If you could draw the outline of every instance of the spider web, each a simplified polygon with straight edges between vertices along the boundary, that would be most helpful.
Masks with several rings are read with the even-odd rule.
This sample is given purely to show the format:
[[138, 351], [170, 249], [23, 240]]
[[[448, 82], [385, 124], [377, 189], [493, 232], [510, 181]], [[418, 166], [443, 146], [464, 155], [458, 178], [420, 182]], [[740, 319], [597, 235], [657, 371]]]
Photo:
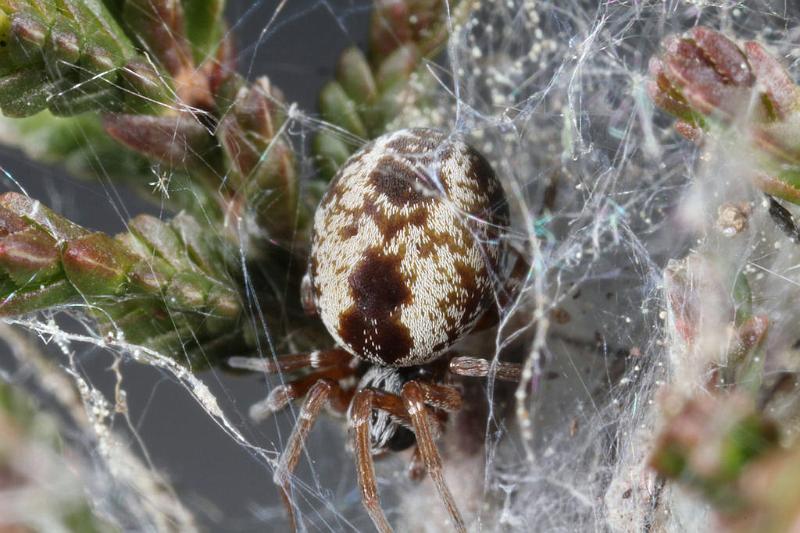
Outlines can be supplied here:
[[[460, 353], [524, 362], [526, 380], [518, 389], [493, 382], [466, 385], [468, 409], [441, 438], [447, 478], [471, 529], [527, 531], [642, 530], [657, 524], [670, 531], [709, 529], [707, 508], [688, 494], [660, 486], [645, 465], [660, 418], [657, 392], [666, 386], [687, 391], [702, 385], [702, 364], [684, 359], [664, 300], [663, 272], [668, 263], [692, 251], [752, 275], [761, 307], [775, 319], [771, 344], [791, 343], [796, 320], [788, 307], [797, 299], [796, 252], [775, 228], [747, 178], [750, 157], [734, 139], [701, 152], [672, 133], [671, 121], [655, 110], [645, 92], [647, 64], [664, 36], [702, 24], [767, 43], [797, 80], [798, 10], [781, 1], [565, 1], [507, 0], [481, 2], [466, 22], [450, 19], [452, 34], [443, 58], [427, 65], [413, 83], [429, 104], [402, 115], [391, 127], [433, 126], [464, 135], [489, 158], [502, 181], [512, 209], [511, 243], [531, 266], [515, 299], [505, 308], [498, 330], [471, 336], [456, 347]], [[272, 480], [273, 468], [297, 417], [297, 405], [256, 425], [246, 411], [283, 378], [234, 375], [217, 370], [193, 374], [166, 355], [120, 342], [110, 346], [76, 307], [49, 314], [7, 320], [48, 348], [46, 358], [12, 330], [4, 333], [10, 348], [1, 360], [4, 380], [25, 389], [57, 422], [93, 513], [121, 530], [287, 530], [287, 519]], [[259, 1], [229, 2], [228, 21], [238, 41], [239, 67], [249, 79], [265, 74], [287, 94], [288, 135], [305, 156], [311, 135], [320, 130], [338, 131], [315, 114], [316, 96], [344, 46], [365, 43], [370, 0]], [[307, 531], [361, 531], [373, 528], [360, 499], [342, 420], [326, 415], [316, 425], [291, 485], [301, 524]], [[83, 226], [119, 232], [132, 215], [145, 210], [167, 219], [171, 213], [135, 199], [128, 190], [103, 178], [97, 185], [66, 178], [63, 171], [24, 161], [8, 149], [0, 155], [8, 189], [27, 192]], [[404, 473], [408, 456], [397, 455], [378, 462], [380, 496], [390, 521], [401, 531], [441, 531], [447, 514], [429, 481], [414, 485]], [[717, 208], [725, 203], [750, 202], [754, 209], [745, 238], [721, 238], [713, 229]], [[710, 354], [723, 349], [726, 341], [709, 325], [705, 330]], [[250, 293], [252, 319], [271, 332]], [[262, 345], [254, 355], [272, 358], [281, 347]], [[305, 180], [312, 174], [310, 157], [300, 158]], [[708, 305], [702, 311], [710, 317], [719, 312]]]

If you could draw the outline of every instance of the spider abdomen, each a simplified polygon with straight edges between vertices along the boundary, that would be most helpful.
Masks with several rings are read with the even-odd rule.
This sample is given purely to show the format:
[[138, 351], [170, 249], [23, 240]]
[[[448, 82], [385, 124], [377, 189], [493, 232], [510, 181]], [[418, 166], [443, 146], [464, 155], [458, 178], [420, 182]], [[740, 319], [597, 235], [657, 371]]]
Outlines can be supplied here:
[[331, 183], [316, 212], [313, 231], [310, 271], [314, 303], [327, 329], [342, 347], [355, 355], [381, 365], [394, 366], [420, 365], [433, 360], [469, 330], [493, 301], [492, 290], [504, 247], [502, 237], [508, 226], [508, 209], [501, 186], [488, 162], [473, 148], [434, 129], [411, 129], [384, 135], [360, 150], [345, 163]]

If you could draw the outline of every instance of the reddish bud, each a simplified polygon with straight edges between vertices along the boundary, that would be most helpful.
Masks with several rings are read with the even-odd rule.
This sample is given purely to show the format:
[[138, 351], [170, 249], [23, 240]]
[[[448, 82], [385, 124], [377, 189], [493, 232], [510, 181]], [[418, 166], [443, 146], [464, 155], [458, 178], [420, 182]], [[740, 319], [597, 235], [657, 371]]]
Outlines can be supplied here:
[[112, 238], [102, 233], [95, 233], [84, 237], [73, 240], [67, 243], [62, 254], [62, 259], [64, 270], [68, 278], [80, 293], [90, 295], [112, 295], [121, 293], [124, 289], [128, 278], [128, 274], [135, 260], [124, 248], [123, 246]]
[[0, 240], [0, 266], [14, 282], [18, 286], [22, 286], [49, 281], [58, 276], [61, 272], [57, 242], [45, 232], [34, 228], [29, 228], [8, 235]]

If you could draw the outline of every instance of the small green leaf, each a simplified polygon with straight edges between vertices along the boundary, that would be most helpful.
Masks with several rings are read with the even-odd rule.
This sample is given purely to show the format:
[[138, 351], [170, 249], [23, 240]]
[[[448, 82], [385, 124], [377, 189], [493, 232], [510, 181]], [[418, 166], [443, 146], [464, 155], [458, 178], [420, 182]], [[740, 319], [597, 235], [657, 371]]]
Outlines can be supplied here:
[[393, 52], [381, 63], [376, 76], [378, 87], [383, 91], [400, 83], [405, 83], [417, 67], [420, 60], [420, 56], [417, 47], [413, 44], [408, 44], [398, 48]]
[[2, 298], [0, 298], [0, 316], [10, 316], [19, 315], [59, 306], [73, 300], [77, 294], [72, 284], [67, 279], [63, 279], [28, 290], [15, 289], [7, 286], [0, 287]]
[[128, 274], [136, 259], [124, 249], [120, 243], [105, 234], [99, 233], [94, 233], [84, 237], [72, 240], [67, 243], [62, 253], [62, 261], [64, 270], [68, 278], [80, 293], [86, 295], [103, 295], [108, 296], [121, 294], [125, 290]]
[[322, 130], [314, 137], [313, 146], [314, 151], [317, 156], [317, 163], [322, 178], [328, 180], [332, 178], [340, 167], [348, 159], [352, 152], [349, 146], [340, 137], [333, 132], [326, 130]]
[[358, 113], [356, 104], [347, 94], [339, 83], [335, 82], [330, 82], [323, 87], [320, 96], [320, 108], [322, 115], [325, 120], [334, 124], [361, 138], [367, 137], [367, 131]]
[[368, 104], [374, 101], [377, 96], [377, 89], [375, 80], [368, 62], [363, 53], [356, 47], [351, 47], [344, 51], [340, 58], [337, 73], [337, 79], [340, 83], [347, 94], [354, 100], [362, 104]]
[[48, 282], [61, 275], [61, 266], [59, 262], [58, 251], [55, 240], [46, 233], [35, 228], [27, 228], [4, 237], [0, 242], [0, 267], [14, 282], [18, 286], [34, 285]]
[[197, 64], [201, 64], [207, 60], [213, 55], [225, 29], [223, 17], [225, 4], [224, 0], [182, 0], [185, 15], [186, 33], [191, 44], [194, 59]]

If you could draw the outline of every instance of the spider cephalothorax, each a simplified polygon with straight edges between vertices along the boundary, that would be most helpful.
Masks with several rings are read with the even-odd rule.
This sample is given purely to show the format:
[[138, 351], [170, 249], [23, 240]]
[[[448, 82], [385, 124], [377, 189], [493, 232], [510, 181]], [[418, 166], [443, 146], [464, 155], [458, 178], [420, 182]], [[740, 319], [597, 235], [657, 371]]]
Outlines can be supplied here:
[[237, 368], [295, 374], [296, 378], [272, 390], [267, 398], [250, 411], [256, 418], [282, 408], [291, 400], [306, 396], [296, 425], [275, 472], [275, 482], [282, 487], [293, 522], [289, 480], [311, 426], [325, 403], [349, 417], [362, 500], [376, 526], [382, 533], [391, 530], [379, 503], [372, 455], [414, 447], [412, 473], [429, 473], [446, 505], [456, 529], [464, 531], [464, 523], [444, 480], [435, 440], [444, 428], [448, 413], [460, 410], [463, 401], [459, 390], [449, 384], [449, 375], [485, 376], [491, 373], [499, 379], [518, 380], [519, 367], [472, 357], [451, 358], [446, 350], [474, 328], [479, 318], [493, 305], [497, 276], [504, 266], [505, 238], [509, 222], [508, 207], [499, 181], [484, 156], [460, 140], [431, 129], [410, 129], [381, 136], [352, 156], [333, 179], [315, 214], [308, 276], [304, 279], [302, 301], [307, 310], [318, 313], [340, 348], [278, 357], [272, 360], [232, 358], [229, 363]]
[[[414, 445], [413, 432], [406, 421], [382, 410], [374, 410], [371, 415], [369, 426], [370, 440], [370, 454], [379, 455], [389, 451], [402, 451]], [[398, 396], [402, 393], [402, 387], [414, 377], [401, 369], [376, 365], [371, 365], [359, 380], [356, 390], [372, 389]], [[353, 420], [352, 403], [348, 412], [348, 419]]]

